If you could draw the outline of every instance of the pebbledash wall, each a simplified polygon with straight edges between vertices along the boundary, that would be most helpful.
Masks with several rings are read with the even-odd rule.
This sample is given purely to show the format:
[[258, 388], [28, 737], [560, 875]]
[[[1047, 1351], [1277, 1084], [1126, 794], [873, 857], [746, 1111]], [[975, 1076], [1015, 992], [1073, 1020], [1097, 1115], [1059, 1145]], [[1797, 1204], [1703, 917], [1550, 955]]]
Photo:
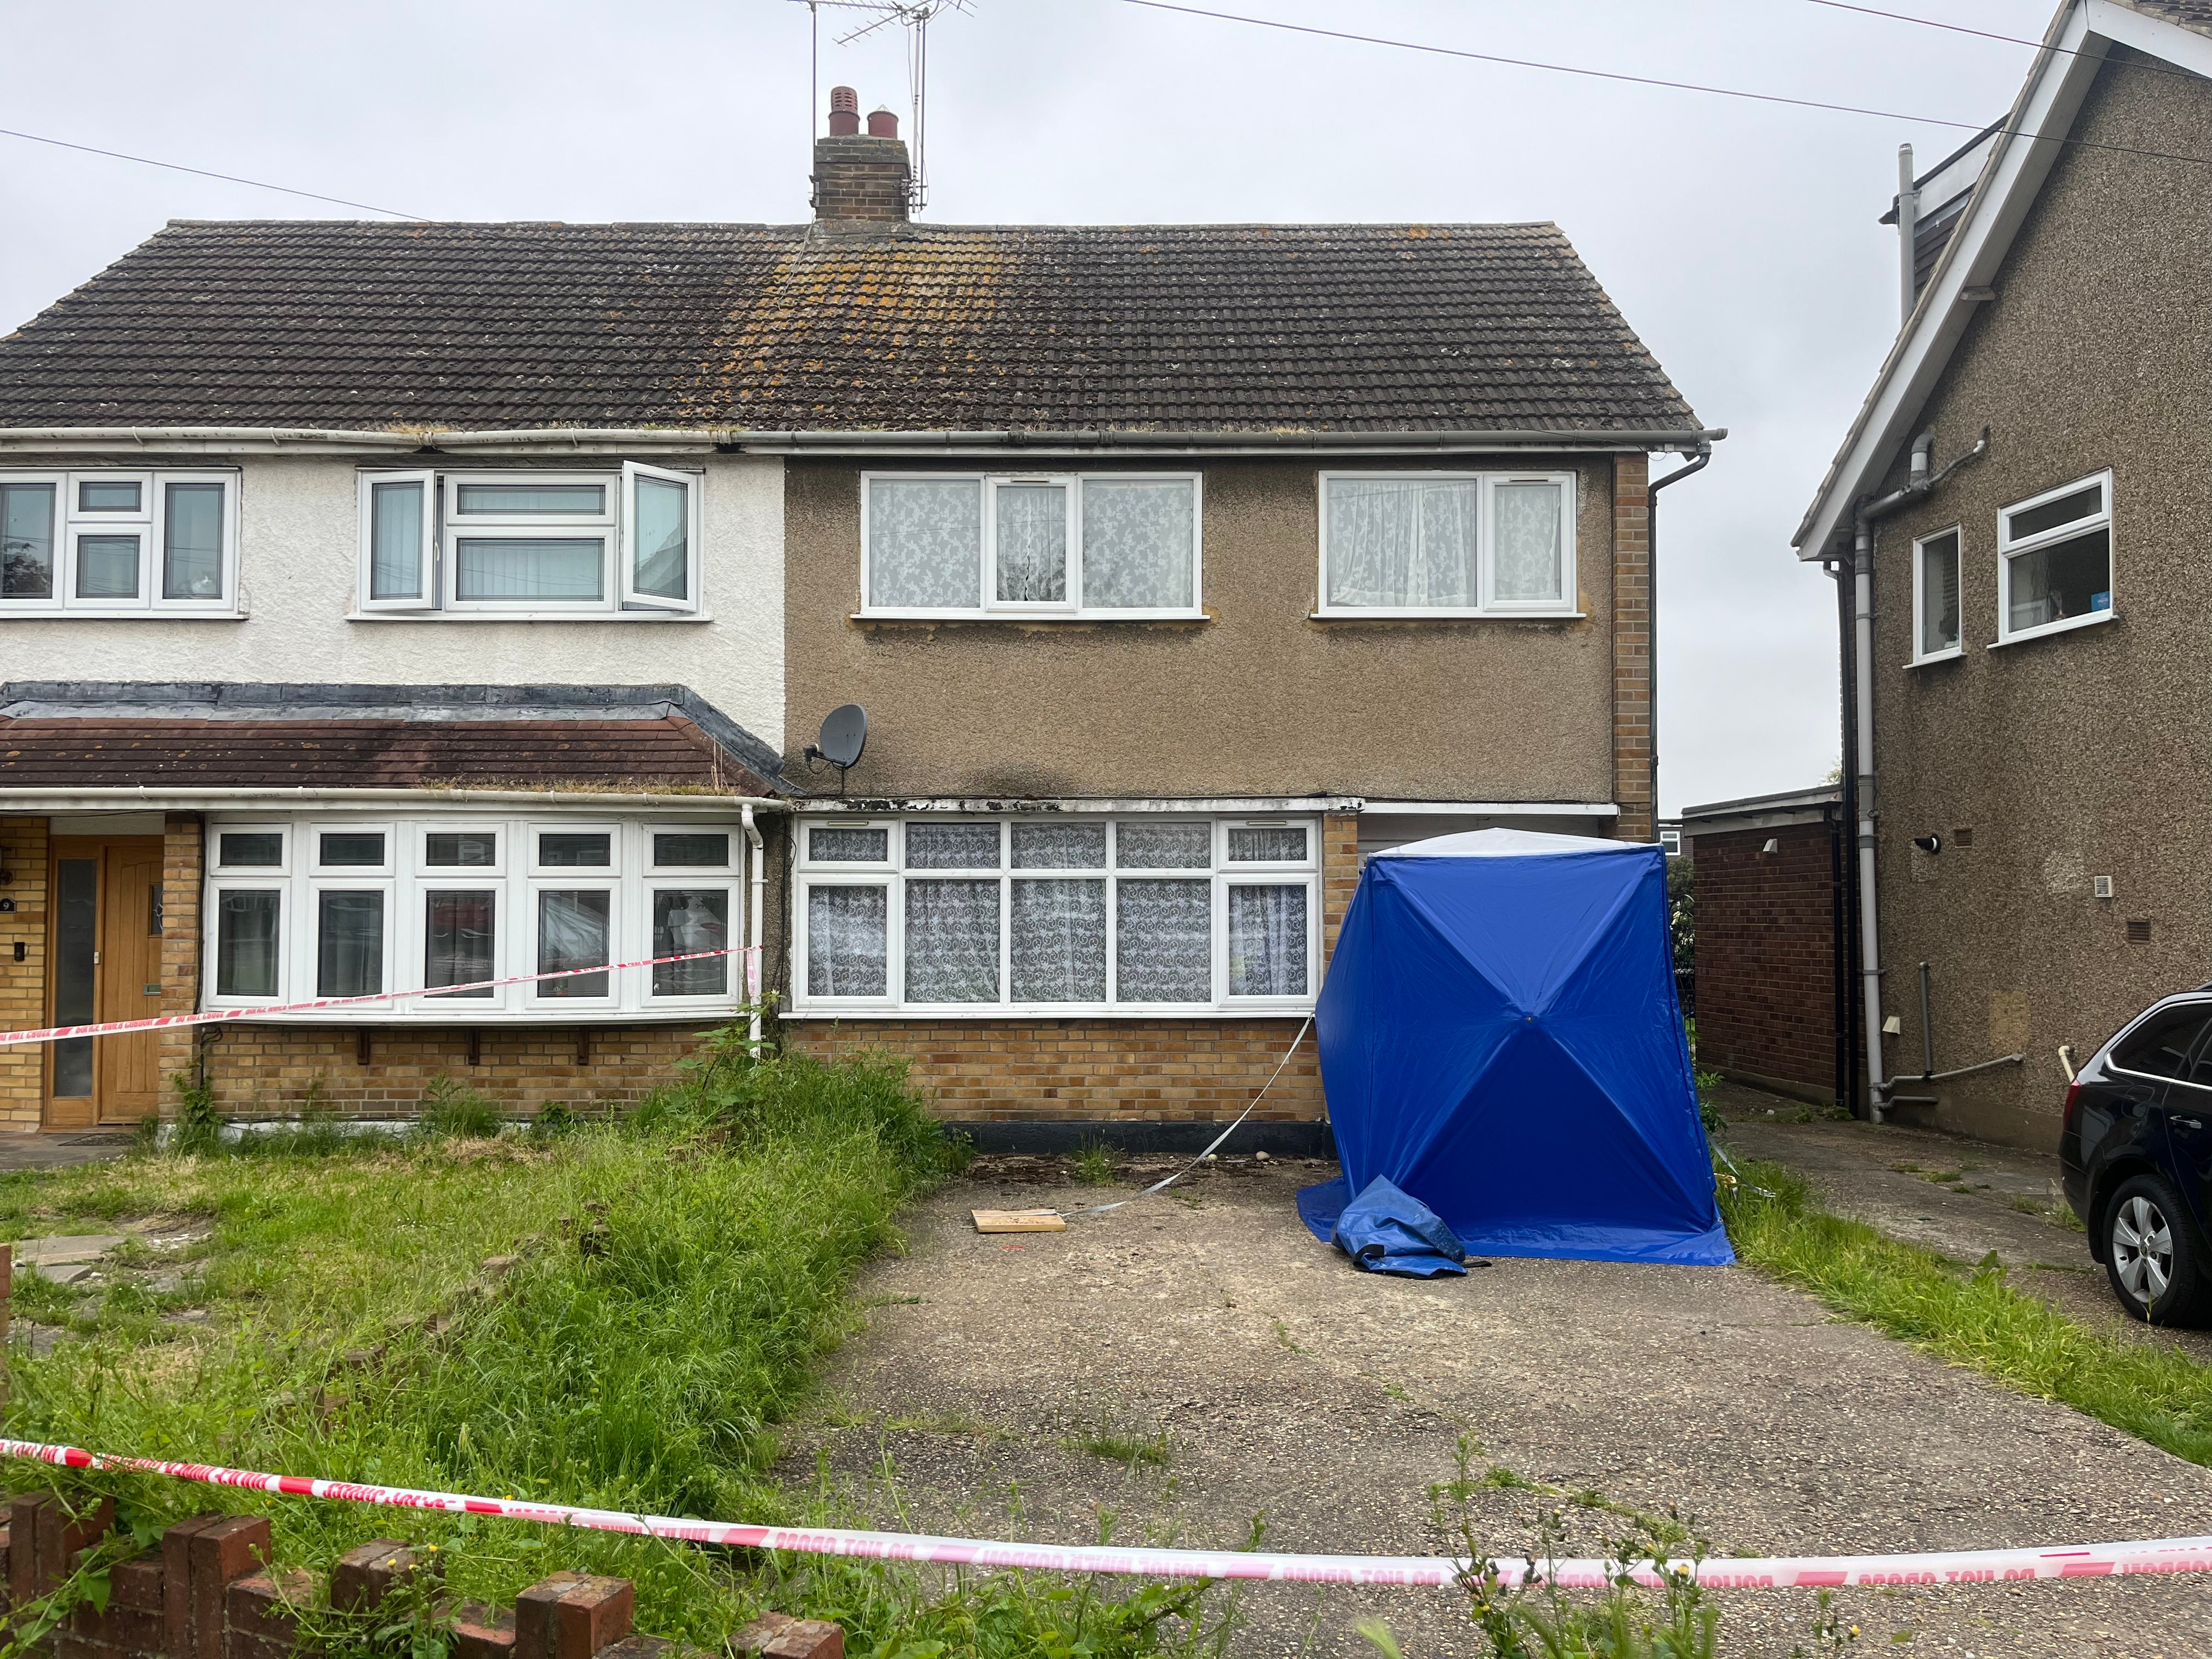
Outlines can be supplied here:
[[[786, 1048], [821, 1056], [872, 1051], [904, 1060], [939, 1117], [962, 1122], [1213, 1122], [1235, 1118], [1283, 1060], [1303, 1016], [1149, 1018], [1093, 1018], [979, 1019], [854, 1018], [793, 1020], [781, 1027]], [[1324, 818], [1322, 840], [1322, 953], [1332, 951], [1359, 875], [1356, 816], [1334, 813]], [[1312, 1122], [1326, 1115], [1315, 1039], [1308, 1033], [1253, 1115], [1277, 1122]]]

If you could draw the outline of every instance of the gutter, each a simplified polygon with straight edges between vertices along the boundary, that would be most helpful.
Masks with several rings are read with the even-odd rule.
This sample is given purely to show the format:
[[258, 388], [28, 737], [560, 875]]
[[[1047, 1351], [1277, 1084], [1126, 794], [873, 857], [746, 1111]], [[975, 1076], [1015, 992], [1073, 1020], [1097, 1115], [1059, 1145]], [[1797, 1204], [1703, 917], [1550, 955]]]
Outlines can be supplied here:
[[1962, 466], [1987, 454], [1990, 446], [1990, 429], [1984, 426], [1973, 446], [1938, 472], [1929, 471], [1933, 434], [1923, 434], [1912, 443], [1908, 483], [1888, 495], [1859, 503], [1853, 511], [1854, 536], [1850, 567], [1854, 586], [1853, 706], [1856, 732], [1856, 795], [1861, 962], [1870, 1119], [1879, 1124], [1895, 1085], [1886, 1080], [1881, 1048], [1882, 1000], [1876, 877], [1876, 827], [1873, 670], [1874, 643], [1873, 562], [1875, 522], [1926, 497]]
[[603, 811], [612, 810], [726, 811], [734, 805], [743, 811], [788, 810], [792, 803], [769, 798], [701, 793], [604, 793], [587, 791], [527, 791], [462, 788], [382, 788], [243, 787], [166, 788], [143, 787], [101, 787], [68, 788], [0, 788], [0, 813], [41, 814], [143, 810], [218, 810], [236, 807], [320, 806], [334, 809], [394, 806], [493, 806]]
[[661, 453], [713, 451], [769, 454], [911, 453], [972, 454], [1015, 450], [1041, 453], [1169, 453], [1202, 450], [1225, 454], [1470, 452], [1508, 448], [1547, 451], [1695, 450], [1727, 438], [1728, 429], [1673, 427], [1356, 431], [1192, 431], [1100, 428], [1045, 432], [1020, 428], [966, 431], [801, 430], [704, 428], [560, 428], [485, 431], [428, 429], [407, 432], [300, 428], [170, 426], [0, 428], [0, 452], [87, 453], [162, 447], [274, 453], [297, 447], [392, 453], [625, 448]]

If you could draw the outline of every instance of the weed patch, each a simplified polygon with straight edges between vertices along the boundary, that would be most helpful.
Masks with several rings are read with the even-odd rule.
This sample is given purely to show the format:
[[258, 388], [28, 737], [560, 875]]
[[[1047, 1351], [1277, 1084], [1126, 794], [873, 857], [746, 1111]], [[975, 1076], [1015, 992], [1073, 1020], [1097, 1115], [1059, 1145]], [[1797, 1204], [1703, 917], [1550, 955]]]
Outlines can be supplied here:
[[2010, 1386], [2060, 1401], [2192, 1462], [2212, 1465], [2212, 1371], [2175, 1348], [2111, 1338], [2081, 1326], [2035, 1297], [2014, 1289], [1993, 1255], [1971, 1269], [1817, 1208], [1804, 1178], [1783, 1166], [1762, 1163], [1747, 1166], [1741, 1183], [1722, 1182], [1722, 1208], [1737, 1255], [1748, 1264], [1810, 1292], [1832, 1309]]

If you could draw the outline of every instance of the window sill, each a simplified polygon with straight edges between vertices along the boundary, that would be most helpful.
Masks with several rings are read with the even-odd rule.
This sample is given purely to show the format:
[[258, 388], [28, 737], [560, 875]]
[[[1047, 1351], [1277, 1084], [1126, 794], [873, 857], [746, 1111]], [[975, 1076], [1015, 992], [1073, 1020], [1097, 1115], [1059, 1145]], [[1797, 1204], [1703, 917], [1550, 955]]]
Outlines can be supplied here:
[[787, 1006], [778, 1017], [788, 1020], [836, 1021], [844, 1020], [957, 1021], [969, 1020], [1181, 1020], [1260, 1018], [1301, 1019], [1314, 1012], [1314, 1001], [1309, 999], [1298, 1003], [1268, 1002], [1252, 1006], [1190, 1005], [1173, 1007], [1048, 1005], [977, 1005], [972, 1007], [912, 1006], [878, 1005], [842, 1006]]
[[1993, 650], [2010, 647], [2084, 628], [2108, 623], [2115, 619], [2118, 613], [2110, 609], [2042, 625], [2035, 629], [2009, 635], [1990, 643], [1986, 648]]
[[691, 624], [712, 623], [711, 614], [639, 610], [577, 611], [385, 611], [349, 612], [345, 619], [350, 623], [532, 623]]
[[[519, 1012], [485, 1008], [472, 1012], [451, 1004], [414, 1015], [391, 1011], [335, 1009], [238, 1019], [235, 1024], [296, 1028], [368, 1025], [385, 1029], [409, 1029], [419, 1027], [600, 1027], [622, 1024], [726, 1024], [741, 1012], [739, 1005], [731, 1001], [716, 1006], [647, 1011], [580, 1006], [569, 1009], [533, 1008]], [[220, 1004], [210, 1006], [206, 1012], [226, 1012]]]
[[1964, 659], [1965, 652], [1961, 644], [1948, 649], [1910, 659], [1905, 665], [1908, 670]]
[[46, 610], [20, 609], [0, 604], [0, 620], [30, 621], [118, 621], [166, 622], [188, 621], [228, 623], [246, 621], [249, 614], [242, 611], [208, 609], [167, 610], [141, 607], [106, 609], [80, 607]]
[[1313, 622], [1377, 621], [1537, 622], [1577, 621], [1588, 619], [1587, 613], [1573, 611], [1485, 611], [1461, 608], [1429, 608], [1399, 610], [1354, 610], [1326, 608], [1310, 612], [1307, 619]]
[[945, 611], [864, 609], [848, 617], [854, 623], [896, 623], [1036, 625], [1164, 623], [1200, 623], [1212, 620], [1211, 614], [1202, 609], [1185, 610], [1067, 611]]

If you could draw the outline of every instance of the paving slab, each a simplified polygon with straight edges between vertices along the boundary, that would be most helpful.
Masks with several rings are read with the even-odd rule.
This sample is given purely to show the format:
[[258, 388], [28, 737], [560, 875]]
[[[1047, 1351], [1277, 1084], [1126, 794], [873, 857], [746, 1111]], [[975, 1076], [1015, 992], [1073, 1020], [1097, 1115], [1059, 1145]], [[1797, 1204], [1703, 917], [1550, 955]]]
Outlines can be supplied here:
[[[1305, 1231], [1292, 1206], [1297, 1186], [1333, 1176], [1334, 1166], [1218, 1167], [1182, 1189], [1048, 1236], [979, 1237], [967, 1212], [1109, 1200], [1116, 1191], [1000, 1179], [986, 1165], [909, 1216], [910, 1252], [872, 1267], [861, 1286], [867, 1324], [832, 1360], [816, 1408], [788, 1431], [786, 1478], [807, 1480], [819, 1458], [881, 1524], [1080, 1543], [1113, 1535], [1235, 1545], [1261, 1516], [1271, 1549], [1439, 1553], [1453, 1547], [1431, 1498], [1463, 1434], [1480, 1443], [1475, 1467], [1659, 1513], [1679, 1507], [1724, 1554], [1998, 1547], [2212, 1533], [2212, 1474], [2062, 1407], [2010, 1391], [1847, 1322], [1753, 1272], [1500, 1259], [1463, 1279], [1421, 1283], [1364, 1276]], [[2139, 1579], [1844, 1592], [1866, 1652], [1908, 1638], [1914, 1653], [2164, 1656], [2212, 1653], [2212, 1583]], [[1413, 1655], [1480, 1655], [1484, 1648], [1448, 1594], [1258, 1585], [1243, 1591], [1237, 1654], [1372, 1653], [1353, 1626], [1382, 1615]], [[1723, 1652], [1780, 1656], [1805, 1642], [1809, 1592], [1726, 1592]], [[1478, 1535], [1499, 1554], [1531, 1547], [1543, 1496], [1493, 1486], [1469, 1500]], [[1567, 1545], [1592, 1552], [1618, 1521], [1575, 1519]]]
[[46, 1133], [0, 1133], [0, 1173], [19, 1170], [60, 1168], [119, 1158], [131, 1149], [134, 1138], [126, 1131], [83, 1131]]

